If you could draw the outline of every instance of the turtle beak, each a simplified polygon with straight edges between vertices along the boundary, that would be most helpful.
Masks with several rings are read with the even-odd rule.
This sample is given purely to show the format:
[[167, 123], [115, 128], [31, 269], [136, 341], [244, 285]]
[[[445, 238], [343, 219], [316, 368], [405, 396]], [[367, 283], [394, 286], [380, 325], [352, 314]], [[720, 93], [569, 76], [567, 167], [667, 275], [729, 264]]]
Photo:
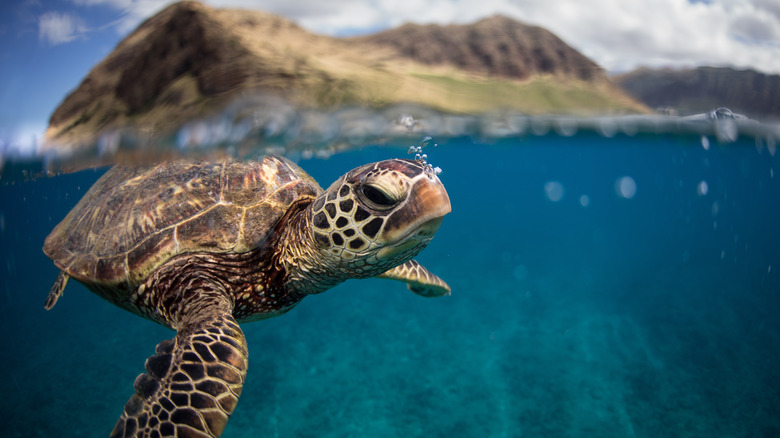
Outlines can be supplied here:
[[397, 242], [413, 234], [421, 240], [429, 240], [439, 228], [445, 215], [451, 212], [451, 206], [449, 197], [444, 186], [437, 176], [423, 172], [415, 181], [404, 206], [393, 213], [388, 219], [384, 229], [384, 239], [389, 242]]
[[418, 213], [418, 220], [411, 226], [418, 229], [417, 235], [421, 235], [422, 231], [431, 236], [437, 231], [445, 215], [451, 212], [451, 205], [449, 197], [443, 185], [437, 176], [433, 175], [428, 175], [427, 177], [419, 179], [415, 184], [412, 190], [412, 196], [410, 200], [412, 204], [412, 208]]

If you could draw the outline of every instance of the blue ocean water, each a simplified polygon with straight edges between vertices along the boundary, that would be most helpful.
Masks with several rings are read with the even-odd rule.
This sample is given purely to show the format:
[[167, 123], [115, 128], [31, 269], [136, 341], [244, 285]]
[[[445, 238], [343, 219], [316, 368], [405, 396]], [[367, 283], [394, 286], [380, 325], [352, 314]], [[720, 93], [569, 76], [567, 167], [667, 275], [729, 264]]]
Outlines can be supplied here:
[[[780, 437], [780, 174], [775, 151], [748, 137], [726, 145], [695, 135], [616, 135], [610, 138], [585, 132], [572, 136], [530, 136], [483, 144], [469, 138], [452, 139], [427, 150], [431, 164], [441, 167], [453, 208], [432, 243], [417, 259], [452, 285], [452, 296], [432, 300], [415, 296], [399, 284], [378, 279], [349, 281], [326, 293], [306, 298], [297, 308], [280, 318], [243, 325], [250, 349], [250, 369], [240, 402], [224, 433], [231, 437]], [[73, 281], [53, 311], [42, 307], [57, 270], [41, 251], [44, 237], [104, 171], [91, 170], [0, 187], [0, 320], [2, 436], [106, 437], [133, 391], [132, 384], [157, 343], [174, 335], [171, 331], [112, 306]], [[368, 147], [322, 159], [299, 159], [299, 163], [324, 186], [358, 164], [407, 155], [404, 148]]]

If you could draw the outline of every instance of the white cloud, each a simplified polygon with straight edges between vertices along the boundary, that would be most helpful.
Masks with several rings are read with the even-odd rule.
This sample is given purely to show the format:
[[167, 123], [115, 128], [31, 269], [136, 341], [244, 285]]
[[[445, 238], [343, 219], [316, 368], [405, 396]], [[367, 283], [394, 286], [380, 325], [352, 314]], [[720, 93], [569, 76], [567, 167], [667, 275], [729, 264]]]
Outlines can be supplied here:
[[[117, 32], [121, 35], [125, 35], [135, 29], [141, 22], [157, 13], [165, 7], [175, 2], [177, 0], [70, 0], [74, 5], [84, 7], [86, 11], [91, 7], [100, 6], [104, 6], [115, 9], [121, 14], [120, 18], [110, 23], [104, 23], [100, 28], [115, 27]], [[256, 8], [260, 7], [256, 4], [250, 8]]]
[[123, 34], [128, 33], [135, 29], [140, 23], [157, 13], [173, 2], [170, 0], [87, 0], [94, 2], [108, 1], [112, 4], [125, 6], [121, 8], [124, 12], [124, 15], [117, 25], [117, 30]]
[[758, 14], [741, 14], [730, 23], [731, 30], [734, 35], [744, 39], [746, 41], [758, 44], [776, 42], [780, 42], [780, 29], [777, 28], [778, 24], [778, 20], [768, 15]]
[[[685, 67], [697, 65], [729, 65], [752, 68], [769, 73], [780, 73], [780, 3], [776, 0], [710, 0], [705, 2], [685, 0], [555, 0], [412, 0], [264, 0], [204, 0], [207, 4], [217, 7], [259, 8], [285, 16], [314, 32], [335, 35], [390, 28], [406, 22], [429, 23], [467, 23], [498, 13], [546, 28], [556, 34], [569, 44], [611, 71], [627, 70], [642, 65], [661, 67]], [[123, 19], [116, 29], [123, 34], [129, 32], [142, 21], [169, 4], [170, 0], [71, 0], [86, 7], [98, 4], [112, 6], [124, 12]]]
[[56, 45], [69, 42], [74, 40], [83, 34], [86, 30], [83, 21], [77, 16], [69, 14], [61, 14], [57, 12], [47, 12], [39, 17], [38, 26], [39, 24], [39, 39], [52, 45]]

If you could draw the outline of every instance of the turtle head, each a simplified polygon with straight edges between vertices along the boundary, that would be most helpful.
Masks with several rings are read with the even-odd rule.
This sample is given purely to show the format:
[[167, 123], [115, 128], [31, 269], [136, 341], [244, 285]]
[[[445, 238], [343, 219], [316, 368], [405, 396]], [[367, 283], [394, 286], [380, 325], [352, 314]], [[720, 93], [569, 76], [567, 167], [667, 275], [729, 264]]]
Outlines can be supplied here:
[[441, 224], [443, 216], [451, 211], [450, 200], [442, 183], [436, 175], [426, 169], [421, 163], [411, 160], [393, 159], [358, 167], [340, 178], [315, 200], [310, 209], [310, 227], [315, 244], [339, 270], [349, 277], [362, 278], [375, 276], [411, 259], [428, 244]]

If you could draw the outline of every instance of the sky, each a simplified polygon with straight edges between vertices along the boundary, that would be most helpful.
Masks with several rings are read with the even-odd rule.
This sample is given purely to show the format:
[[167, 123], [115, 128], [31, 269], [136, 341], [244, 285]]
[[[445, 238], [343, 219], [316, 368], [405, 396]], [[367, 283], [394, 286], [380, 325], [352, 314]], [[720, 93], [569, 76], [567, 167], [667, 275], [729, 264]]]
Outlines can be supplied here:
[[[412, 22], [427, 24], [469, 23], [494, 14], [501, 14], [548, 29], [613, 74], [643, 66], [662, 68], [683, 68], [703, 65], [751, 68], [768, 74], [780, 74], [780, 0], [340, 0], [203, 0], [209, 6], [259, 9], [283, 15], [312, 32], [336, 36], [366, 34]], [[140, 23], [173, 2], [169, 0], [2, 0], [0, 7], [0, 152], [11, 147], [29, 149], [38, 144], [51, 114], [68, 93], [77, 87], [86, 74]]]

